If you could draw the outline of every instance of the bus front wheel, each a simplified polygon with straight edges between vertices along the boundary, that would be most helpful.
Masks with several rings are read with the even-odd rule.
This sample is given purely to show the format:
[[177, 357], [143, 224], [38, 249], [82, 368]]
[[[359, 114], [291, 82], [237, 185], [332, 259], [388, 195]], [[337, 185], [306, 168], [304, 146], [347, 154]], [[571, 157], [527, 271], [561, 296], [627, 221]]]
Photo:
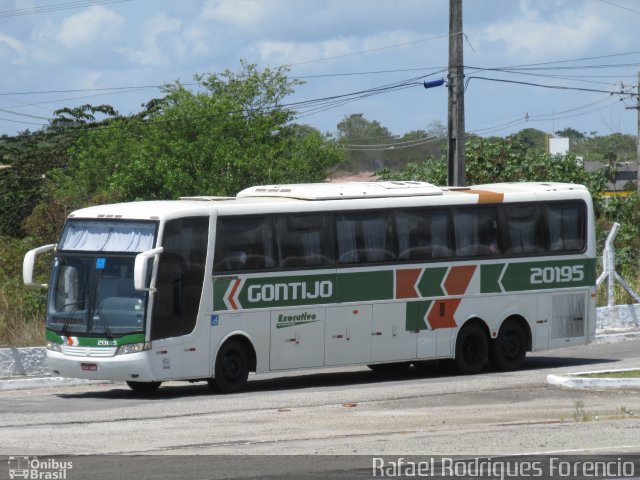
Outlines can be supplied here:
[[509, 320], [504, 323], [500, 329], [497, 338], [491, 342], [489, 354], [489, 360], [492, 366], [500, 370], [508, 371], [517, 369], [521, 367], [525, 359], [527, 348], [527, 335], [522, 325], [515, 320]]
[[487, 336], [482, 327], [474, 323], [465, 325], [459, 332], [456, 340], [455, 355], [455, 364], [459, 372], [465, 374], [474, 374], [479, 372], [486, 366], [488, 359], [488, 351], [489, 349]]
[[209, 381], [210, 387], [216, 391], [222, 393], [232, 393], [241, 390], [245, 385], [247, 381], [249, 372], [249, 356], [245, 347], [239, 342], [235, 340], [230, 340], [223, 344], [218, 353], [215, 365], [215, 377]]
[[126, 381], [127, 384], [131, 390], [138, 393], [142, 393], [149, 394], [155, 392], [160, 386], [162, 382], [148, 382]]

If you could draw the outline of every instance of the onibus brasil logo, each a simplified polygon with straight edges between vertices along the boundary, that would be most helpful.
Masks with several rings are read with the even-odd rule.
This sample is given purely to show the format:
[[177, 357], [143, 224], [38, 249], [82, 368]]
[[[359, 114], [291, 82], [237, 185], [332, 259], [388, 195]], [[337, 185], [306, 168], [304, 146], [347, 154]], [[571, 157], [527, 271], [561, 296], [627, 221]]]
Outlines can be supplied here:
[[14, 479], [18, 478], [38, 480], [67, 480], [67, 471], [73, 468], [72, 461], [63, 461], [50, 458], [45, 460], [40, 460], [36, 457], [22, 456], [11, 456], [8, 458], [9, 472], [9, 478]]

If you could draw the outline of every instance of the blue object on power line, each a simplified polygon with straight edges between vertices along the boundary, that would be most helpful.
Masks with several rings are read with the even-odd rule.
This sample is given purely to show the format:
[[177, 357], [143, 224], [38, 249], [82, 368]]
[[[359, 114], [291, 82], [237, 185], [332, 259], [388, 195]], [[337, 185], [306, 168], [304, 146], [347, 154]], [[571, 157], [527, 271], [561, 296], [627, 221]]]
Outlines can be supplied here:
[[445, 82], [443, 78], [441, 78], [441, 79], [429, 81], [424, 81], [423, 84], [425, 89], [442, 86]]

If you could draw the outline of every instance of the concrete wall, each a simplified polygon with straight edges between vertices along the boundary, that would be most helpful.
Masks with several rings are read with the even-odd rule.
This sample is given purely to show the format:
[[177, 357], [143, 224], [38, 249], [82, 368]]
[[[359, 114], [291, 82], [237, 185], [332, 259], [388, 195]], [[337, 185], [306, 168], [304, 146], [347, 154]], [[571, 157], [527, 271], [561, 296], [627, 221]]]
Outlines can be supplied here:
[[619, 330], [640, 329], [640, 304], [633, 304], [629, 305], [619, 305], [612, 307], [597, 307], [597, 329], [603, 332], [607, 332]]
[[32, 375], [39, 375], [46, 374], [45, 347], [29, 347], [27, 348], [0, 348], [0, 377]]

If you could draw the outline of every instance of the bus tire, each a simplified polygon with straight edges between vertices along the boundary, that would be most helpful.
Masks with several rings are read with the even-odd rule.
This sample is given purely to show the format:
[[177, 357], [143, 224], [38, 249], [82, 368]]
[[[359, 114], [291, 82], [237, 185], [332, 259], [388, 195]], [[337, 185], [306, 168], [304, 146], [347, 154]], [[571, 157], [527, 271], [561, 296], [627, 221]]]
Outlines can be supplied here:
[[454, 362], [458, 371], [463, 374], [474, 374], [480, 372], [486, 365], [488, 361], [488, 352], [489, 348], [487, 336], [482, 327], [474, 323], [466, 324], [459, 332], [456, 341]]
[[376, 373], [385, 374], [400, 374], [407, 371], [411, 364], [410, 362], [394, 362], [396, 363], [373, 364], [366, 365], [369, 369]]
[[146, 382], [130, 381], [126, 381], [126, 382], [130, 389], [137, 393], [141, 393], [148, 394], [155, 392], [160, 386], [162, 382]]
[[211, 388], [220, 393], [233, 393], [242, 389], [246, 384], [249, 372], [249, 355], [245, 347], [238, 340], [229, 340], [223, 344], [218, 353], [215, 365], [215, 377], [208, 382]]
[[527, 334], [521, 323], [514, 320], [507, 320], [500, 328], [497, 338], [491, 342], [489, 353], [489, 361], [494, 368], [505, 371], [515, 370], [521, 367], [525, 359], [527, 348]]

